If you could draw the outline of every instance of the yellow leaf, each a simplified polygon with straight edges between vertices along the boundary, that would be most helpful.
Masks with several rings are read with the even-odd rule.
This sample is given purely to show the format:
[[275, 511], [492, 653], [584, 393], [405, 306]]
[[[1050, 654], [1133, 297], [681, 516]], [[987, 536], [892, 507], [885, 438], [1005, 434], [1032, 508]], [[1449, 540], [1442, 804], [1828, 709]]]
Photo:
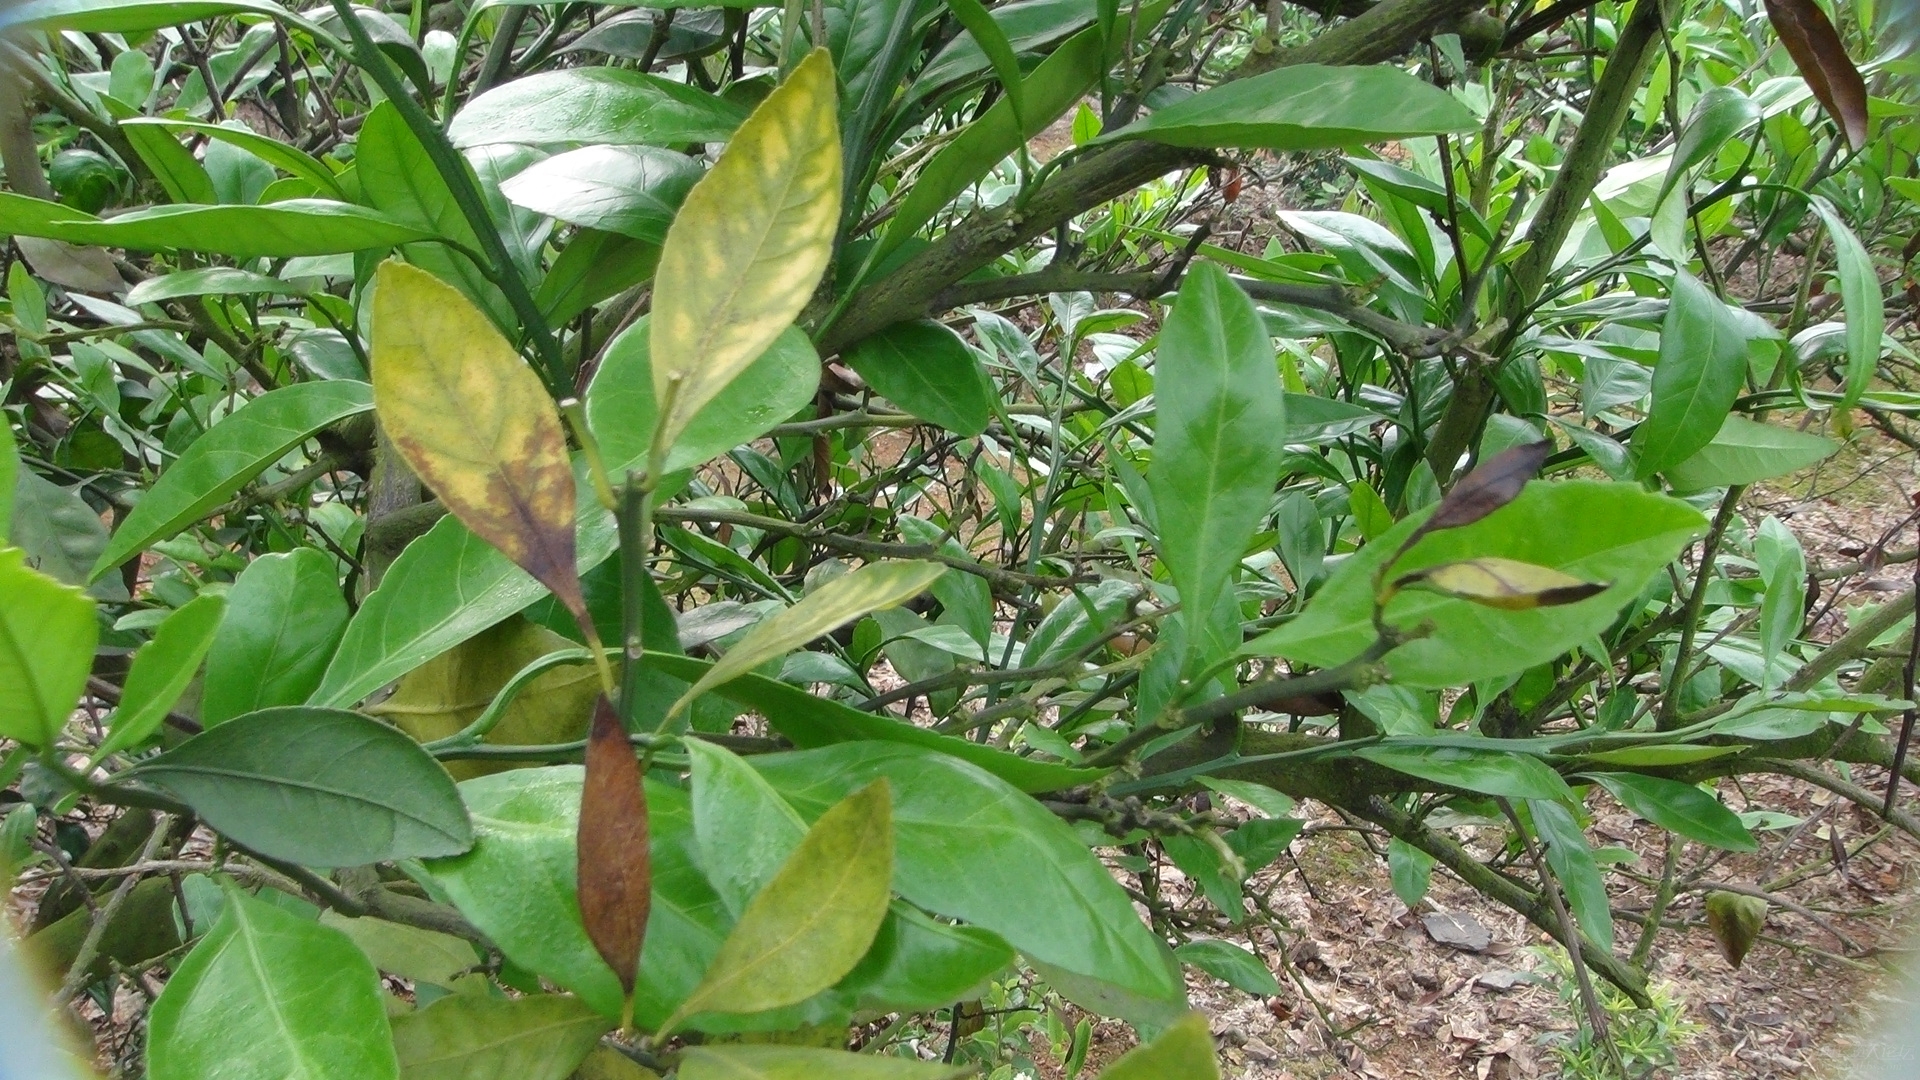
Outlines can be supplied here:
[[828, 264], [840, 212], [842, 172], [834, 69], [826, 49], [815, 49], [740, 127], [711, 171], [689, 193], [667, 234], [655, 279], [651, 337], [655, 398], [667, 413], [655, 434], [655, 451], [663, 455], [697, 412], [754, 360], [792, 323], [808, 302]]
[[1427, 568], [1402, 577], [1394, 583], [1396, 589], [1416, 585], [1456, 598], [1503, 610], [1523, 610], [1574, 603], [1596, 595], [1608, 588], [1608, 584], [1588, 582], [1551, 568], [1499, 557], [1483, 557]]
[[575, 558], [575, 488], [560, 416], [540, 379], [479, 309], [457, 290], [418, 268], [390, 260], [377, 269], [373, 301], [372, 360], [376, 412], [391, 442], [419, 476], [461, 522], [544, 585], [587, 625]]

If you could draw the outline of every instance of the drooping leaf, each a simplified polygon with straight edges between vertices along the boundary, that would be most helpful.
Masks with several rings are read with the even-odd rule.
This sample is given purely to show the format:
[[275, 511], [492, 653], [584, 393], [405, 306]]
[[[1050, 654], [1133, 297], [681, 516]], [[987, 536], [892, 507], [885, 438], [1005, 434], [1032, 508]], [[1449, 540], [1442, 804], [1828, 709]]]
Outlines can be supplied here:
[[829, 260], [839, 217], [842, 166], [833, 64], [824, 50], [815, 49], [741, 126], [713, 168], [688, 194], [667, 235], [656, 274], [650, 345], [656, 400], [662, 406], [656, 441], [663, 450], [672, 446], [697, 413], [785, 331], [809, 300]]
[[261, 708], [302, 704], [319, 683], [349, 620], [349, 610], [331, 558], [314, 548], [300, 548], [291, 552], [262, 555], [236, 578], [227, 596], [227, 614], [215, 636], [207, 659], [200, 713], [202, 722], [211, 726]]
[[1477, 466], [1452, 487], [1433, 514], [1412, 534], [1417, 538], [1437, 531], [1459, 528], [1479, 521], [1518, 498], [1525, 486], [1538, 472], [1553, 449], [1551, 440], [1544, 440], [1509, 448]]
[[680, 152], [656, 147], [598, 145], [555, 155], [527, 168], [502, 185], [502, 195], [517, 205], [573, 225], [608, 231], [655, 244], [664, 243], [671, 220], [692, 187], [704, 173], [699, 161]]
[[661, 1028], [662, 1035], [675, 1028], [677, 1021], [700, 1012], [756, 1012], [797, 1003], [832, 985], [854, 968], [870, 946], [887, 912], [894, 859], [892, 804], [888, 781], [876, 780], [822, 813], [777, 873], [747, 906], [702, 981]]
[[1869, 120], [1868, 92], [1862, 75], [1851, 60], [1840, 37], [1824, 10], [1813, 0], [1765, 0], [1769, 21], [1811, 90], [1842, 131], [1849, 145], [1858, 151], [1866, 146]]
[[473, 99], [453, 119], [447, 132], [456, 147], [465, 148], [502, 143], [543, 145], [594, 144], [675, 146], [726, 140], [743, 121], [741, 109], [722, 98], [680, 82], [634, 71], [607, 67], [586, 67], [539, 73], [512, 80]]
[[722, 659], [697, 680], [672, 708], [676, 713], [701, 694], [864, 615], [898, 605], [926, 590], [947, 570], [943, 564], [907, 561], [873, 563], [840, 576], [809, 594], [797, 604], [760, 622], [729, 650]]
[[[1529, 485], [1510, 505], [1470, 526], [1429, 534], [1394, 564], [1402, 572], [1464, 559], [1493, 556], [1549, 567], [1583, 580], [1613, 582], [1606, 592], [1575, 604], [1529, 611], [1502, 611], [1421, 591], [1403, 591], [1389, 600], [1385, 616], [1390, 625], [1412, 627], [1431, 621], [1435, 632], [1392, 650], [1384, 661], [1395, 683], [1432, 690], [1524, 671], [1554, 658], [1607, 628], [1619, 610], [1707, 524], [1699, 513], [1679, 501], [1645, 492], [1636, 485], [1567, 481]], [[1282, 656], [1330, 667], [1360, 654], [1375, 640], [1373, 573], [1422, 520], [1418, 511], [1344, 561], [1296, 619], [1245, 645], [1246, 654]]]
[[397, 1080], [399, 1072], [377, 974], [370, 962], [345, 934], [230, 888], [220, 918], [182, 962], [153, 1006], [149, 1021], [146, 1074], [156, 1080], [203, 1080], [215, 1076], [244, 1080]]
[[1388, 860], [1391, 883], [1396, 896], [1411, 910], [1428, 894], [1431, 883], [1431, 873], [1435, 860], [1430, 854], [1395, 837], [1389, 844]]
[[1297, 64], [1221, 84], [1153, 112], [1149, 118], [1115, 134], [1114, 138], [1142, 138], [1177, 146], [1209, 148], [1261, 148], [1286, 151], [1321, 150], [1471, 130], [1479, 125], [1471, 110], [1444, 91], [1389, 65], [1332, 66]]
[[1398, 578], [1394, 583], [1395, 588], [1421, 587], [1455, 598], [1503, 610], [1517, 611], [1575, 603], [1599, 594], [1608, 588], [1608, 583], [1584, 581], [1554, 569], [1497, 557], [1481, 557], [1427, 568]]
[[297, 446], [334, 423], [373, 408], [373, 390], [365, 383], [342, 381], [300, 383], [273, 390], [243, 405], [193, 442], [149, 490], [121, 524], [91, 570], [95, 580], [156, 541], [169, 537], [209, 513]]
[[1687, 492], [1749, 483], [1784, 476], [1810, 466], [1834, 454], [1840, 447], [1834, 440], [1781, 426], [1759, 422], [1737, 415], [1728, 415], [1707, 444], [1665, 471], [1667, 480], [1674, 491]]
[[[1822, 221], [1833, 247], [1842, 302], [1846, 317], [1846, 349], [1848, 361], [1841, 409], [1851, 408], [1867, 390], [1876, 371], [1881, 353], [1885, 321], [1885, 301], [1872, 257], [1842, 216], [1825, 197], [1815, 196], [1808, 201]], [[1817, 10], [1809, 0], [1794, 0]]]
[[392, 1039], [403, 1080], [566, 1080], [611, 1026], [607, 1019], [576, 997], [545, 994], [509, 999], [476, 994], [451, 994], [425, 1008], [396, 1018], [392, 1024]]
[[1605, 885], [1593, 852], [1571, 810], [1558, 801], [1530, 800], [1528, 806], [1548, 864], [1563, 892], [1569, 909], [1580, 931], [1603, 949], [1611, 952], [1614, 938], [1612, 914]]
[[[758, 437], [813, 401], [820, 379], [821, 360], [805, 333], [789, 326], [688, 424], [668, 454], [665, 468], [669, 474], [697, 466]], [[586, 396], [587, 415], [610, 472], [617, 476], [631, 469], [645, 467], [657, 417], [650, 352], [651, 317], [642, 317], [608, 344]]]
[[884, 1055], [850, 1053], [838, 1050], [799, 1046], [734, 1044], [692, 1047], [687, 1050], [679, 1074], [683, 1080], [822, 1080], [829, 1077], [839, 1080], [957, 1080], [973, 1072], [972, 1066], [957, 1066]]
[[1513, 799], [1572, 801], [1571, 790], [1553, 769], [1532, 755], [1459, 747], [1429, 746], [1411, 747], [1377, 744], [1355, 750], [1357, 756], [1390, 769], [1450, 787]]
[[1632, 442], [1640, 478], [1647, 478], [1683, 461], [1709, 443], [1730, 411], [1748, 372], [1747, 342], [1753, 334], [1708, 287], [1682, 269], [1675, 273], [1668, 309], [1661, 331], [1659, 360], [1654, 370], [1651, 407], [1647, 419], [1636, 429]]
[[1130, 1051], [1100, 1074], [1100, 1080], [1219, 1080], [1220, 1073], [1208, 1022], [1203, 1014], [1191, 1013], [1170, 1027], [1151, 1043]]
[[1283, 396], [1270, 337], [1249, 299], [1220, 268], [1203, 263], [1189, 271], [1161, 334], [1156, 366], [1156, 410], [1154, 456], [1148, 477], [1158, 523], [1160, 552], [1180, 593], [1187, 642], [1200, 642], [1205, 616], [1212, 611], [1268, 507], [1282, 467], [1276, 435], [1286, 430]]
[[129, 776], [169, 791], [191, 806], [210, 827], [262, 855], [310, 866], [356, 866], [384, 860], [453, 855], [470, 848], [474, 837], [465, 806], [446, 771], [407, 736], [360, 714], [307, 707], [266, 709], [229, 720], [130, 770]]
[[226, 597], [210, 593], [199, 596], [174, 612], [156, 629], [152, 639], [135, 654], [108, 737], [96, 753], [96, 759], [142, 744], [156, 731], [189, 684], [212, 645], [227, 608]]
[[985, 430], [991, 418], [996, 391], [979, 359], [955, 333], [936, 321], [924, 320], [897, 324], [859, 342], [842, 354], [846, 362], [878, 393], [914, 415], [962, 436], [975, 436]]
[[19, 548], [0, 549], [0, 682], [10, 689], [0, 696], [0, 735], [36, 748], [51, 744], [70, 717], [91, 671], [99, 626], [92, 603], [78, 588], [63, 585], [27, 567]]
[[1181, 961], [1192, 965], [1244, 992], [1260, 996], [1270, 996], [1279, 993], [1279, 984], [1267, 964], [1241, 946], [1221, 939], [1196, 939], [1175, 949], [1174, 954]]
[[383, 248], [433, 239], [432, 235], [366, 207], [321, 199], [291, 199], [264, 205], [167, 205], [129, 212], [103, 221], [72, 207], [0, 191], [0, 231], [72, 243], [146, 250], [186, 250], [246, 259], [325, 255]]
[[597, 701], [585, 758], [585, 776], [578, 826], [577, 885], [582, 924], [603, 960], [613, 969], [627, 995], [632, 994], [652, 900], [651, 869], [647, 804], [636, 757], [620, 718], [604, 695]]
[[539, 378], [481, 312], [458, 291], [417, 268], [389, 260], [375, 275], [372, 346], [374, 392], [384, 430], [395, 448], [457, 518], [545, 586], [587, 625], [576, 560], [574, 487], [565, 434], [557, 411]]
[[1767, 901], [1761, 898], [1724, 891], [1715, 891], [1708, 894], [1705, 904], [1708, 926], [1723, 956], [1732, 968], [1739, 968], [1764, 926], [1769, 906]]
[[1694, 840], [1730, 851], [1744, 852], [1756, 850], [1757, 842], [1732, 811], [1696, 786], [1677, 781], [1631, 773], [1602, 772], [1584, 775], [1602, 785], [1628, 809], [1662, 827]]
[[1763, 663], [1767, 672], [1775, 670], [1774, 661], [1799, 634], [1806, 619], [1807, 569], [1804, 551], [1791, 530], [1776, 517], [1769, 515], [1755, 533], [1755, 554], [1764, 588], [1758, 632]]

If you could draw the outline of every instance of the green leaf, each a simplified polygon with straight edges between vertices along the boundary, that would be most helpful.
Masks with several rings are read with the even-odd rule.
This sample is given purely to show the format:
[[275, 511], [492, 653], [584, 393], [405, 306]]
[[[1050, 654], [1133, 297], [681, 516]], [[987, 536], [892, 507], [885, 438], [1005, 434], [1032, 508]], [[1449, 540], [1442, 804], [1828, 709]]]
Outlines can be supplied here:
[[1435, 860], [1430, 854], [1395, 837], [1389, 844], [1388, 860], [1392, 887], [1397, 897], [1411, 910], [1428, 894], [1431, 883], [1431, 873]]
[[1170, 835], [1160, 839], [1163, 849], [1181, 873], [1198, 886], [1209, 903], [1237, 926], [1245, 917], [1242, 881], [1214, 845], [1194, 836], [1186, 835]]
[[1251, 806], [1272, 818], [1281, 818], [1291, 813], [1295, 805], [1293, 798], [1265, 784], [1248, 781], [1203, 776], [1197, 779], [1202, 785], [1218, 793], [1232, 797]]
[[[1088, 0], [1015, 0], [993, 6], [989, 13], [1017, 55], [1042, 52], [1048, 46], [1094, 22], [1096, 5]], [[948, 42], [917, 75], [908, 91], [910, 97], [919, 98], [963, 79], [989, 70], [992, 65], [981, 45], [970, 33], [961, 33]], [[1148, 9], [1157, 20], [1158, 12]]]
[[372, 387], [347, 380], [296, 384], [271, 391], [246, 403], [193, 442], [149, 490], [122, 523], [90, 571], [94, 580], [159, 540], [172, 536], [218, 507], [270, 466], [311, 437], [338, 421], [372, 409]]
[[751, 763], [804, 818], [817, 816], [844, 796], [884, 777], [895, 792], [895, 889], [912, 904], [999, 934], [1028, 958], [1160, 1001], [1180, 1001], [1183, 989], [1158, 939], [1139, 919], [1125, 893], [1072, 830], [1033, 799], [969, 763], [921, 748], [876, 742], [851, 742], [816, 750], [753, 757]]
[[[696, 467], [762, 435], [814, 401], [820, 378], [821, 360], [804, 332], [789, 326], [690, 422], [666, 457], [667, 474]], [[611, 475], [646, 466], [657, 417], [650, 353], [650, 315], [638, 320], [609, 343], [586, 395], [587, 416]]]
[[8, 544], [10, 536], [20, 462], [9, 422], [0, 421], [0, 545]]
[[228, 605], [223, 595], [202, 594], [168, 616], [156, 630], [151, 640], [136, 653], [125, 681], [121, 702], [115, 713], [109, 735], [94, 756], [98, 761], [113, 753], [141, 745], [160, 727], [166, 715], [185, 691], [213, 643]]
[[1251, 820], [1225, 836], [1226, 843], [1240, 858], [1249, 876], [1273, 863], [1291, 844], [1304, 828], [1305, 822], [1299, 819], [1282, 817]]
[[1655, 202], [1656, 206], [1664, 202], [1692, 169], [1716, 156], [1726, 144], [1760, 121], [1762, 117], [1758, 103], [1734, 86], [1711, 86], [1698, 98], [1684, 124], [1671, 157], [1667, 173]]
[[1220, 1074], [1207, 1019], [1201, 1013], [1191, 1013], [1164, 1031], [1154, 1042], [1130, 1051], [1100, 1074], [1100, 1080], [1219, 1080]]
[[120, 122], [124, 131], [150, 125], [168, 132], [184, 131], [241, 148], [269, 164], [294, 176], [308, 181], [334, 198], [344, 201], [348, 198], [331, 169], [305, 151], [243, 128], [219, 124], [163, 118], [133, 117]]
[[873, 563], [837, 577], [803, 598], [800, 602], [761, 621], [690, 687], [672, 707], [676, 713], [701, 694], [862, 616], [899, 605], [928, 589], [947, 569], [939, 563], [913, 561]]
[[829, 987], [853, 969], [871, 945], [888, 908], [894, 861], [892, 802], [887, 781], [877, 779], [829, 808], [819, 817], [775, 875], [750, 901], [701, 982], [662, 1026], [659, 1035], [675, 1030], [680, 1019], [701, 1012], [757, 1012], [798, 1003]]
[[1018, 59], [1006, 34], [979, 0], [943, 0], [947, 9], [962, 26], [988, 60], [1007, 99], [1017, 126], [1024, 129], [1024, 84]]
[[454, 994], [440, 998], [428, 1007], [396, 1018], [392, 1024], [392, 1040], [404, 1080], [566, 1080], [612, 1025], [606, 1018], [576, 997], [545, 994], [509, 999], [473, 994]]
[[1404, 747], [1378, 743], [1355, 750], [1357, 756], [1390, 769], [1453, 788], [1514, 799], [1572, 801], [1572, 791], [1553, 769], [1532, 755], [1456, 747]]
[[1191, 645], [1202, 640], [1205, 616], [1212, 611], [1272, 501], [1282, 466], [1277, 435], [1286, 430], [1284, 401], [1271, 340], [1252, 303], [1219, 267], [1204, 263], [1190, 270], [1161, 332], [1156, 363], [1156, 409], [1154, 455], [1148, 478], [1159, 526], [1159, 551], [1180, 593], [1185, 639]]
[[[173, 203], [210, 204], [219, 201], [212, 179], [196, 156], [164, 128], [146, 124], [123, 125], [122, 131], [139, 158], [147, 166]], [[122, 123], [135, 118], [133, 108], [108, 98], [102, 102]]]
[[1174, 949], [1174, 955], [1183, 962], [1194, 966], [1244, 992], [1260, 996], [1271, 996], [1279, 993], [1279, 985], [1272, 972], [1263, 961], [1241, 946], [1220, 939], [1197, 939]]
[[1447, 93], [1393, 66], [1379, 65], [1333, 67], [1301, 63], [1225, 83], [1153, 112], [1147, 119], [1110, 136], [1115, 139], [1142, 138], [1177, 146], [1207, 148], [1260, 148], [1285, 151], [1320, 150], [1472, 130], [1479, 125], [1471, 110]]
[[293, 199], [260, 206], [224, 205], [169, 205], [136, 210], [105, 221], [63, 205], [0, 191], [0, 231], [79, 244], [146, 250], [185, 250], [247, 259], [323, 255], [374, 249], [433, 239], [429, 234], [373, 210], [352, 204], [316, 199]]
[[1734, 415], [1727, 416], [1709, 443], [1665, 471], [1668, 482], [1675, 491], [1685, 492], [1747, 484], [1790, 474], [1827, 458], [1839, 449], [1839, 444], [1827, 438]]
[[150, 1018], [146, 1074], [154, 1080], [202, 1080], [215, 1076], [240, 1080], [397, 1080], [399, 1073], [376, 971], [351, 940], [341, 933], [231, 889], [219, 920], [179, 965], [153, 1007]]
[[457, 290], [420, 269], [390, 259], [379, 268], [374, 281], [372, 352], [375, 396], [384, 433], [415, 473], [466, 526], [549, 589], [590, 632], [576, 561], [575, 492], [566, 436], [558, 411], [540, 379], [482, 311]]
[[1885, 321], [1884, 300], [1872, 257], [1832, 204], [1820, 196], [1814, 196], [1808, 201], [1825, 226], [1834, 251], [1842, 302], [1846, 316], [1846, 350], [1848, 359], [1844, 391], [1838, 408], [1845, 410], [1856, 404], [1867, 389], [1878, 367]]
[[650, 278], [659, 258], [659, 245], [597, 230], [576, 230], [544, 276], [535, 299], [550, 325], [563, 325], [589, 307]]
[[[829, 699], [817, 697], [796, 686], [751, 673], [736, 677], [712, 692], [759, 711], [781, 735], [803, 750], [862, 740], [892, 742], [919, 747], [965, 760], [1027, 793], [1056, 791], [1091, 782], [1106, 774], [1106, 770], [1074, 767], [1019, 756], [991, 746], [941, 734], [882, 715], [860, 711]], [[690, 683], [700, 679], [713, 667], [708, 661], [650, 651], [644, 655], [647, 665]]]
[[1601, 772], [1583, 775], [1603, 786], [1628, 809], [1659, 826], [1702, 843], [1732, 851], [1747, 852], [1757, 850], [1757, 842], [1735, 814], [1716, 799], [1696, 786], [1676, 781], [1630, 773]]
[[0, 682], [10, 689], [0, 696], [0, 735], [39, 748], [52, 744], [72, 714], [91, 670], [99, 626], [92, 603], [79, 589], [63, 585], [25, 566], [23, 551], [0, 548]]
[[957, 1080], [974, 1072], [972, 1065], [948, 1065], [905, 1058], [800, 1046], [734, 1044], [690, 1047], [685, 1052], [679, 1075], [682, 1080], [822, 1080], [829, 1077], [839, 1080]]
[[[1439, 689], [1524, 671], [1559, 656], [1604, 630], [1618, 613], [1706, 524], [1699, 512], [1675, 500], [1645, 492], [1636, 485], [1567, 481], [1530, 484], [1515, 501], [1472, 525], [1428, 535], [1394, 565], [1404, 571], [1480, 556], [1497, 556], [1553, 568], [1583, 580], [1611, 582], [1607, 592], [1575, 604], [1529, 611], [1503, 611], [1419, 591], [1400, 592], [1387, 603], [1388, 624], [1409, 628], [1431, 621], [1434, 633], [1393, 650], [1384, 660], [1393, 681], [1417, 688]], [[1246, 654], [1281, 656], [1331, 667], [1362, 653], [1377, 637], [1372, 623], [1374, 571], [1428, 516], [1417, 511], [1342, 563], [1299, 617], [1247, 644]]]
[[267, 856], [311, 866], [354, 866], [393, 859], [453, 855], [470, 848], [474, 835], [464, 806], [447, 772], [406, 735], [357, 713], [297, 707], [263, 710], [232, 719], [131, 770], [128, 775], [171, 792], [189, 804], [208, 825], [246, 847]]
[[648, 146], [589, 146], [545, 159], [530, 166], [502, 185], [502, 194], [514, 204], [570, 224], [607, 231], [657, 244], [664, 243], [670, 223], [686, 196], [705, 171], [698, 160], [678, 151]]
[[1775, 670], [1775, 660], [1799, 634], [1806, 617], [1807, 571], [1805, 555], [1798, 540], [1785, 524], [1770, 515], [1762, 522], [1755, 535], [1755, 553], [1764, 588], [1758, 632], [1764, 669], [1769, 674]]
[[980, 360], [954, 332], [932, 319], [898, 323], [856, 344], [843, 354], [843, 358], [876, 392], [917, 417], [969, 438], [983, 432], [991, 419], [997, 392]]
[[[485, 270], [452, 244], [474, 251], [480, 248], [479, 238], [428, 150], [391, 102], [383, 102], [368, 112], [358, 135], [355, 172], [362, 201], [390, 217], [433, 235], [445, 237], [451, 244], [416, 244], [403, 249], [407, 261], [459, 290], [504, 332], [517, 336], [518, 328], [509, 302]], [[478, 174], [469, 168], [469, 180], [487, 194]], [[379, 327], [376, 319], [373, 329], [377, 344]], [[502, 227], [503, 240], [510, 238]]]
[[227, 615], [214, 639], [204, 678], [200, 718], [209, 727], [257, 709], [302, 704], [318, 685], [348, 623], [349, 609], [338, 582], [333, 559], [315, 548], [302, 548], [286, 553], [266, 554], [254, 560], [236, 579], [227, 595]]
[[807, 825], [761, 776], [734, 753], [704, 741], [690, 740], [685, 744], [691, 761], [694, 827], [710, 882], [736, 917], [773, 877], [807, 833]]
[[31, 469], [20, 470], [13, 490], [16, 503], [11, 532], [12, 544], [25, 552], [27, 564], [61, 583], [86, 587], [86, 595], [102, 601], [124, 601], [130, 598], [124, 580], [114, 575], [88, 584], [92, 567], [109, 542], [109, 536], [99, 514], [75, 490], [53, 484]]
[[181, 3], [162, 0], [28, 0], [0, 12], [0, 30], [22, 27], [45, 30], [65, 30], [128, 34], [197, 22], [224, 15], [249, 14], [285, 19], [293, 18], [283, 7], [265, 0], [190, 0]]
[[125, 302], [128, 308], [190, 296], [217, 295], [299, 295], [304, 291], [288, 281], [232, 267], [207, 267], [180, 271], [147, 279], [134, 286], [127, 294]]
[[824, 49], [816, 49], [763, 101], [732, 138], [714, 166], [688, 194], [667, 235], [655, 276], [651, 344], [656, 400], [662, 403], [656, 441], [661, 453], [671, 447], [694, 416], [785, 331], [808, 303], [831, 257], [840, 212], [842, 152], [836, 114], [834, 66]]
[[590, 67], [538, 73], [512, 80], [473, 99], [452, 120], [447, 134], [457, 148], [503, 143], [542, 145], [597, 143], [601, 144], [674, 146], [727, 140], [744, 119], [744, 112], [726, 100], [683, 83], [624, 69]]
[[350, 917], [333, 910], [320, 912], [319, 922], [347, 934], [380, 972], [415, 982], [449, 988], [461, 975], [472, 975], [482, 959], [472, 943], [462, 938], [369, 916]]
[[1710, 442], [1735, 401], [1748, 373], [1747, 343], [1754, 335], [1749, 325], [1694, 276], [1677, 269], [1660, 338], [1660, 356], [1653, 375], [1651, 408], [1647, 419], [1636, 429], [1632, 442], [1638, 461], [1638, 475], [1644, 479], [1683, 461]]
[[1614, 940], [1613, 921], [1607, 891], [1592, 850], [1571, 810], [1559, 801], [1530, 800], [1528, 806], [1537, 835], [1546, 846], [1546, 860], [1565, 895], [1568, 907], [1582, 933], [1606, 951], [1611, 952]]
[[853, 994], [860, 1008], [886, 1011], [935, 1009], [976, 995], [988, 980], [1009, 968], [1016, 958], [1013, 949], [997, 935], [980, 928], [937, 921], [907, 903], [895, 901], [865, 958], [835, 989]]

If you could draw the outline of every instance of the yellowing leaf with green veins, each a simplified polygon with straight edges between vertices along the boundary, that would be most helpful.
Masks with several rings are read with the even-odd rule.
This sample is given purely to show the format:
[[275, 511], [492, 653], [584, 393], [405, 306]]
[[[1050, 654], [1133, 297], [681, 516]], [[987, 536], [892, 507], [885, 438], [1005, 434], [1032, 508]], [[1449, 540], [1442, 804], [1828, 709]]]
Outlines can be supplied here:
[[0, 688], [0, 735], [37, 748], [51, 743], [68, 720], [84, 688], [91, 667], [98, 631], [93, 603], [77, 588], [65, 586], [25, 565], [25, 553], [18, 549], [0, 549]]
[[687, 1048], [679, 1072], [680, 1080], [819, 1080], [830, 1077], [834, 1080], [954, 1080], [974, 1074], [972, 1065], [950, 1065], [896, 1057], [799, 1046], [747, 1044], [722, 1044]]
[[1588, 582], [1551, 568], [1499, 557], [1484, 557], [1435, 566], [1398, 579], [1394, 588], [1417, 586], [1455, 598], [1505, 610], [1525, 610], [1574, 603], [1599, 594], [1610, 586], [1606, 583]]
[[661, 1027], [663, 1037], [686, 1018], [704, 1012], [753, 1013], [797, 1003], [835, 984], [858, 964], [871, 945], [889, 906], [893, 861], [892, 802], [888, 782], [880, 778], [824, 811], [769, 883], [749, 903], [697, 987]]
[[848, 573], [824, 585], [793, 606], [757, 624], [675, 703], [671, 712], [677, 713], [702, 693], [753, 670], [762, 663], [801, 646], [861, 616], [898, 605], [922, 592], [946, 572], [946, 567], [928, 561], [878, 562]]
[[1220, 1074], [1206, 1017], [1198, 1013], [1190, 1013], [1171, 1026], [1150, 1044], [1132, 1050], [1101, 1073], [1098, 1080], [1219, 1080]]
[[828, 51], [817, 48], [764, 100], [734, 135], [712, 170], [691, 189], [668, 231], [655, 278], [651, 339], [655, 396], [665, 413], [654, 438], [662, 454], [698, 412], [785, 331], [809, 301], [829, 261], [840, 212], [842, 154], [837, 123], [836, 79]]
[[561, 419], [540, 379], [479, 309], [456, 289], [418, 268], [390, 259], [375, 274], [371, 357], [376, 412], [390, 441], [416, 473], [462, 523], [534, 577], [579, 616], [585, 612], [575, 559], [575, 489]]

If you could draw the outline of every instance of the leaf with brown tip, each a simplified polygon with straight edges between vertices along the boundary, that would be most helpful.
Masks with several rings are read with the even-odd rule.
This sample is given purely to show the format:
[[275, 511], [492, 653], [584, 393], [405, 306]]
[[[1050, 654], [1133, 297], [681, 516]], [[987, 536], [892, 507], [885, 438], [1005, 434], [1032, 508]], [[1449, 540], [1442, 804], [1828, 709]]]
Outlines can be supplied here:
[[1840, 127], [1850, 146], [1857, 151], [1865, 146], [1868, 135], [1868, 94], [1862, 75], [1851, 60], [1840, 37], [1828, 16], [1813, 0], [1765, 0], [1770, 23], [1815, 96]]
[[575, 558], [575, 487], [560, 416], [540, 379], [483, 313], [454, 288], [418, 268], [390, 259], [376, 271], [372, 331], [372, 376], [377, 414], [391, 442], [422, 480], [461, 522], [548, 588], [588, 627]]
[[1766, 899], [1723, 891], [1715, 891], [1708, 894], [1705, 904], [1708, 926], [1723, 956], [1733, 968], [1738, 969], [1763, 928], [1769, 906]]
[[1518, 611], [1574, 603], [1604, 592], [1610, 584], [1585, 581], [1552, 568], [1500, 557], [1482, 557], [1439, 565], [1413, 572], [1394, 581], [1395, 589], [1418, 585], [1447, 596], [1499, 609]]
[[613, 970], [630, 1000], [651, 906], [651, 869], [648, 810], [638, 764], [621, 720], [604, 695], [597, 702], [585, 758], [585, 775], [577, 837], [577, 889], [583, 924], [597, 951]]

